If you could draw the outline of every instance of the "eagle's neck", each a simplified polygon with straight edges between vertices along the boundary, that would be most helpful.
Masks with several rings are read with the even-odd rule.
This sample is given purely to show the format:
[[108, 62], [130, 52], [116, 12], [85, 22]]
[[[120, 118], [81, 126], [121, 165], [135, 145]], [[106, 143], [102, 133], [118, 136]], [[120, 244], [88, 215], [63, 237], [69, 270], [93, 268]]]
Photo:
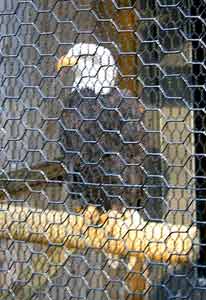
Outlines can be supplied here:
[[87, 70], [88, 69], [81, 70], [81, 73], [77, 70], [74, 83], [73, 86], [73, 90], [77, 88], [80, 90], [85, 89], [89, 89], [94, 91], [96, 95], [100, 94], [104, 95], [109, 94], [111, 90], [115, 85], [117, 71], [115, 66], [110, 66], [104, 67], [100, 66], [96, 66], [95, 68]]

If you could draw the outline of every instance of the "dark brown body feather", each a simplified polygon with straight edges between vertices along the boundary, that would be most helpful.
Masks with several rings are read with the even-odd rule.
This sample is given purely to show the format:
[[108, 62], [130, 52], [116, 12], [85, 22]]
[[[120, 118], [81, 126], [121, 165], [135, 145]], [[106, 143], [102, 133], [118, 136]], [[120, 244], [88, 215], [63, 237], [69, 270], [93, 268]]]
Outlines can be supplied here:
[[116, 206], [120, 207], [125, 206], [139, 206], [139, 201], [142, 197], [142, 191], [141, 187], [144, 182], [144, 173], [141, 166], [145, 154], [141, 142], [144, 136], [144, 132], [141, 119], [143, 111], [140, 102], [128, 91], [124, 90], [120, 92], [114, 88], [109, 94], [97, 96], [92, 90], [87, 89], [81, 90], [81, 93], [75, 92], [65, 100], [65, 108], [62, 115], [61, 122], [63, 130], [62, 133], [62, 143], [64, 155], [64, 160], [68, 173], [66, 179], [71, 197], [75, 201], [79, 200], [81, 204], [93, 203], [102, 206], [106, 209]]

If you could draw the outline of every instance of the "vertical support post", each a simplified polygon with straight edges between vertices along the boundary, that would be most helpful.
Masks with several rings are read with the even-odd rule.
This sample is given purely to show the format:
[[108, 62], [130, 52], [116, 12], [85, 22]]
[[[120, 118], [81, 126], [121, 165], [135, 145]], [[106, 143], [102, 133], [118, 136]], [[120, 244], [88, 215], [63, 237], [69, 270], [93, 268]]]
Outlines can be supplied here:
[[[138, 95], [139, 88], [138, 87], [138, 83], [136, 79], [138, 69], [136, 51], [138, 47], [138, 42], [135, 35], [135, 31], [137, 18], [134, 11], [131, 7], [130, 9], [121, 9], [115, 14], [114, 19], [115, 23], [118, 27], [119, 30], [117, 34], [117, 40], [118, 46], [121, 51], [118, 57], [118, 61], [117, 61], [120, 72], [121, 70], [121, 75], [119, 80], [119, 84], [120, 88], [125, 89], [132, 91], [136, 95]], [[129, 2], [127, 1], [120, 1], [122, 2]]]
[[147, 295], [144, 295], [144, 294], [146, 290], [147, 284], [145, 276], [149, 275], [148, 274], [147, 270], [146, 273], [143, 274], [145, 264], [144, 260], [140, 261], [136, 261], [133, 267], [129, 273], [127, 279], [127, 285], [130, 291], [131, 291], [131, 295], [129, 295], [127, 299], [132, 300], [145, 300], [147, 299]]
[[[113, 1], [107, 1], [106, 7], [104, 1], [101, 1], [101, 6], [100, 4], [99, 9], [103, 14], [106, 12], [115, 24], [114, 30], [108, 33], [110, 40], [115, 42], [118, 47], [117, 65], [120, 72], [119, 80], [118, 85], [121, 89], [126, 89], [132, 91], [134, 95], [139, 96], [141, 92], [141, 88], [138, 84], [138, 82], [136, 79], [138, 71], [137, 57], [136, 52], [138, 48], [138, 41], [136, 37], [135, 32], [137, 24], [137, 16], [133, 8], [132, 9], [133, 0], [120, 0], [116, 2], [119, 7], [114, 7]], [[133, 300], [140, 300], [147, 299], [143, 296], [146, 286], [146, 282], [145, 278], [142, 274], [145, 262], [143, 261], [137, 261], [139, 262], [134, 262], [133, 266], [126, 276], [125, 284], [127, 285], [129, 292], [126, 299]], [[115, 291], [111, 294], [112, 298], [117, 300], [117, 293]], [[105, 31], [107, 28], [105, 24]], [[118, 270], [114, 271], [118, 273]]]
[[[119, 55], [118, 63], [120, 69], [123, 76], [120, 79], [120, 87], [128, 89], [132, 91], [137, 97], [141, 92], [141, 88], [138, 84], [136, 78], [138, 71], [137, 57], [136, 53], [138, 46], [138, 42], [135, 33], [136, 28], [137, 24], [137, 16], [132, 8], [127, 9], [121, 9], [116, 13], [115, 23], [119, 25], [119, 29], [124, 31], [118, 33], [119, 37], [119, 43], [123, 53], [126, 52], [131, 52], [131, 54], [125, 54]], [[128, 274], [127, 278], [126, 283], [131, 293], [128, 298], [130, 300], [144, 300], [147, 298], [143, 295], [146, 288], [146, 282], [145, 278], [142, 273], [144, 267], [145, 261], [135, 261], [131, 270]], [[123, 7], [130, 6], [132, 1], [124, 0], [118, 0], [119, 7]]]

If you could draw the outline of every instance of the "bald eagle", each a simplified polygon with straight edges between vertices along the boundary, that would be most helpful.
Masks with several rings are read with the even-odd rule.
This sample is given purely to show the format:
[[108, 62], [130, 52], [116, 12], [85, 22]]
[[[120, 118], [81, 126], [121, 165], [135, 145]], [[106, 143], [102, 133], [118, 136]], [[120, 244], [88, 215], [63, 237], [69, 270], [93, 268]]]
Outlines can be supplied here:
[[143, 107], [137, 98], [128, 89], [121, 90], [117, 85], [118, 70], [113, 57], [109, 49], [99, 45], [83, 43], [78, 43], [72, 47], [66, 55], [60, 58], [57, 64], [57, 69], [63, 78], [68, 69], [69, 74], [74, 75], [71, 94], [64, 97], [64, 107], [60, 121], [63, 129], [61, 142], [64, 154], [64, 162], [66, 166], [68, 175], [66, 179], [71, 197], [77, 203], [83, 205], [94, 204], [107, 210], [113, 208], [119, 209], [123, 207], [137, 207], [142, 196], [141, 187], [143, 180], [143, 172], [141, 166], [144, 153], [141, 143], [144, 133], [141, 121]]

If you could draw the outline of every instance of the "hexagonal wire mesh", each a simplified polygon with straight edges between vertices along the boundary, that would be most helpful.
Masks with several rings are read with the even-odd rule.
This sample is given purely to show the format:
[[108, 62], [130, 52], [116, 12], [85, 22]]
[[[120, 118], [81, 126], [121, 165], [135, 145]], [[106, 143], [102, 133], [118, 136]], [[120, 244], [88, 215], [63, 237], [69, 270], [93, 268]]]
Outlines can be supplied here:
[[202, 299], [206, 298], [205, 265], [206, 261], [205, 240], [205, 102], [206, 95], [205, 82], [206, 69], [205, 0], [147, 0], [143, 1], [127, 0], [66, 0], [1, 0], [0, 4], [1, 98], [1, 154], [0, 158], [1, 174], [0, 249], [0, 299], [154, 299]]

